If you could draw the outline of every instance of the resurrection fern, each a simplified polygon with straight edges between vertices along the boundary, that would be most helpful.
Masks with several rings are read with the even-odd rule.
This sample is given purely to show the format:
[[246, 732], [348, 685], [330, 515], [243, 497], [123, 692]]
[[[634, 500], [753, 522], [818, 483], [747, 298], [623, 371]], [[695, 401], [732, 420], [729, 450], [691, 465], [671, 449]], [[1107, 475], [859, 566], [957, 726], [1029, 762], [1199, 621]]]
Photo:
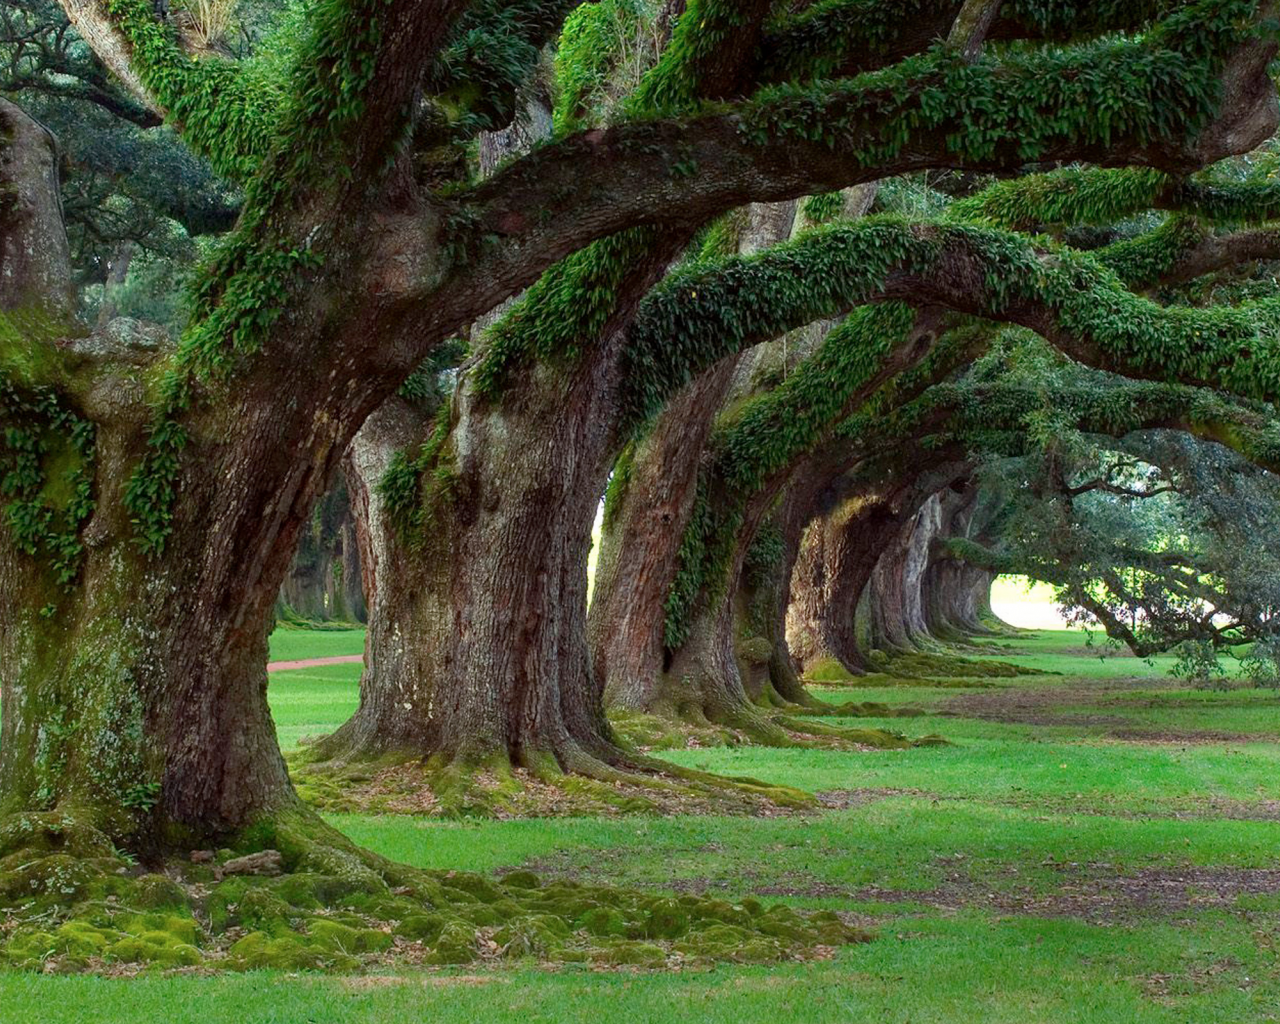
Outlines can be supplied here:
[[[896, 47], [911, 39], [922, 17], [935, 16], [940, 5], [929, 0], [818, 0], [792, 16], [781, 18], [771, 27], [761, 47], [761, 77], [768, 82], [789, 79], [827, 78], [883, 64]], [[1111, 0], [1101, 3], [1024, 1], [1004, 3], [1001, 15], [1034, 37], [1063, 41], [1083, 39], [1118, 30], [1139, 29], [1177, 6], [1174, 0]], [[948, 6], [948, 12], [959, 10], [959, 3]]]
[[451, 491], [455, 479], [453, 463], [449, 453], [448, 442], [451, 423], [449, 405], [440, 406], [432, 434], [416, 453], [397, 452], [377, 487], [384, 511], [393, 527], [405, 542], [416, 545], [423, 543], [443, 501]]
[[247, 180], [258, 168], [276, 141], [278, 120], [285, 98], [268, 77], [246, 75], [239, 64], [219, 58], [193, 59], [180, 49], [173, 26], [156, 19], [151, 0], [107, 0], [107, 8], [132, 46], [131, 64], [193, 150], [206, 157], [218, 173], [233, 180]]
[[805, 86], [789, 83], [764, 89], [744, 112], [743, 131], [752, 142], [791, 138], [855, 149], [854, 160], [866, 167], [894, 160], [912, 140], [924, 134], [942, 133], [956, 158], [977, 165], [1011, 149], [1027, 162], [1041, 158], [1051, 146], [1070, 140], [1103, 146], [1122, 134], [1150, 143], [1183, 139], [1208, 123], [1219, 98], [1216, 74], [1225, 55], [1243, 43], [1254, 5], [1243, 0], [1202, 0], [1177, 11], [1139, 39], [1104, 40], [1056, 50], [1012, 51], [970, 63], [945, 44], [905, 59], [892, 67], [851, 78]]
[[69, 590], [79, 574], [84, 548], [79, 534], [94, 511], [95, 426], [69, 408], [52, 386], [22, 387], [7, 375], [0, 374], [0, 498], [5, 499], [4, 516], [13, 544], [26, 555], [42, 559], [59, 589]]
[[956, 202], [948, 212], [958, 219], [977, 219], [1013, 229], [1028, 230], [1043, 226], [1097, 225], [1110, 224], [1153, 209], [1176, 211], [1222, 225], [1265, 222], [1280, 215], [1280, 181], [1249, 182], [1216, 180], [1207, 173], [1184, 181], [1152, 169], [1088, 169], [1057, 171], [998, 182], [973, 197]]

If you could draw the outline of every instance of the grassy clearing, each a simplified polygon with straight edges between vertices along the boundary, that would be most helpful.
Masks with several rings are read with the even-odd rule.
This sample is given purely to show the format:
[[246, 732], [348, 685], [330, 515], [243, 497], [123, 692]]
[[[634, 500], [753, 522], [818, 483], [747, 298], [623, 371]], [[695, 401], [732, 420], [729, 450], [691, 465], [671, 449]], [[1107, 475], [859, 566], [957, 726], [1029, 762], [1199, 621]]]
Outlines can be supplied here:
[[300, 739], [331, 733], [355, 712], [358, 705], [358, 687], [361, 671], [360, 664], [324, 665], [309, 669], [274, 673], [270, 681], [269, 697], [281, 747], [287, 751], [297, 747]]
[[274, 630], [270, 638], [270, 660], [274, 662], [363, 654], [365, 639], [365, 629], [310, 630], [287, 628]]
[[[494, 871], [528, 865], [546, 873], [672, 892], [704, 892], [848, 911], [879, 932], [878, 941], [840, 951], [832, 962], [774, 968], [721, 967], [709, 972], [596, 974], [580, 969], [415, 974], [369, 979], [267, 974], [213, 978], [152, 976], [129, 982], [0, 975], [0, 1022], [243, 1022], [596, 1021], [607, 1018], [649, 1021], [959, 1022], [1121, 1024], [1280, 1020], [1280, 700], [1266, 691], [1199, 692], [1169, 682], [1166, 663], [1088, 656], [1079, 633], [1052, 632], [999, 641], [985, 656], [1063, 674], [1004, 678], [987, 687], [908, 685], [822, 691], [825, 699], [926, 707], [926, 718], [849, 722], [949, 737], [954, 747], [865, 753], [744, 747], [676, 750], [661, 755], [683, 765], [752, 776], [828, 794], [833, 810], [778, 818], [687, 817], [444, 822], [404, 817], [335, 816], [332, 820], [356, 840], [393, 858], [428, 867]], [[337, 727], [355, 705], [359, 665], [274, 675], [270, 694], [283, 744]], [[310, 634], [319, 643], [282, 657], [340, 654], [333, 634]]]

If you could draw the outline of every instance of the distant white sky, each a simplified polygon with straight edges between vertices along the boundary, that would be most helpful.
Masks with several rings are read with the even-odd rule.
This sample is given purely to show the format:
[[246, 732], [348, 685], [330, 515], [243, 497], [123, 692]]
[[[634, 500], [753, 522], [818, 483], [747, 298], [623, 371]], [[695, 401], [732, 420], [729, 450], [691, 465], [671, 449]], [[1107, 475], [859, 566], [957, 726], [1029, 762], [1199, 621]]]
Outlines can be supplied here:
[[992, 610], [998, 617], [1013, 626], [1035, 629], [1057, 629], [1066, 628], [1066, 623], [1057, 605], [1053, 603], [1052, 589], [1047, 585], [1038, 583], [1030, 586], [1024, 577], [1002, 576], [995, 581], [991, 595]]

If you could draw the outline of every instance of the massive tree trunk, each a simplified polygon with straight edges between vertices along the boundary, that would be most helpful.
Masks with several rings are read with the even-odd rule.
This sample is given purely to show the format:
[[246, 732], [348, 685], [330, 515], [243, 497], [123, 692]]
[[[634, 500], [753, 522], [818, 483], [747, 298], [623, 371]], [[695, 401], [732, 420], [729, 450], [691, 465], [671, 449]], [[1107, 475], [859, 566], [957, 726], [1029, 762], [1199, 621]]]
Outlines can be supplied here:
[[[748, 732], [761, 742], [788, 742], [784, 729], [759, 714], [757, 705], [810, 703], [797, 682], [793, 690], [786, 671], [773, 672], [774, 658], [790, 660], [778, 612], [787, 590], [788, 553], [785, 535], [800, 510], [812, 506], [829, 479], [808, 459], [774, 478], [747, 502], [740, 528], [735, 533], [732, 546], [714, 580], [706, 580], [692, 608], [684, 639], [669, 655], [669, 663], [658, 694], [642, 709], [689, 718], [701, 718]], [[777, 497], [785, 491], [785, 498], [779, 508]]]
[[432, 704], [431, 684], [439, 675], [435, 662], [440, 652], [431, 645], [439, 637], [438, 621], [448, 617], [448, 611], [430, 598], [439, 591], [436, 579], [439, 567], [422, 558], [388, 522], [378, 489], [397, 455], [420, 443], [430, 430], [430, 416], [403, 399], [395, 398], [383, 404], [365, 423], [344, 456], [343, 466], [358, 545], [363, 590], [369, 612], [358, 712], [341, 729], [318, 744], [314, 751], [318, 758], [335, 754], [377, 754], [392, 750], [421, 751], [427, 744], [426, 718], [412, 709]]
[[[300, 364], [296, 347], [312, 336], [305, 325], [285, 325], [248, 377], [213, 398], [197, 383], [181, 421], [185, 439], [162, 449], [148, 388], [171, 351], [164, 332], [121, 319], [90, 335], [72, 320], [66, 240], [58, 204], [53, 140], [13, 106], [4, 103], [6, 205], [0, 225], [3, 319], [0, 457], [8, 474], [5, 517], [0, 522], [0, 808], [7, 811], [69, 809], [91, 816], [129, 847], [153, 850], [222, 844], [256, 823], [298, 805], [280, 755], [266, 698], [267, 641], [274, 605], [299, 533], [336, 470], [337, 457], [388, 381], [376, 373], [353, 382], [322, 358]], [[332, 359], [360, 360], [334, 341]], [[381, 366], [393, 378], [400, 370], [387, 359]]]
[[[351, 456], [360, 510], [371, 619], [361, 706], [354, 719], [316, 749], [315, 758], [341, 760], [394, 749], [426, 756], [436, 765], [494, 763], [612, 777], [610, 766], [629, 763], [612, 738], [593, 673], [587, 641], [587, 565], [595, 516], [618, 445], [616, 418], [620, 335], [614, 322], [568, 367], [541, 360], [523, 367], [496, 399], [477, 393], [475, 366], [485, 358], [485, 345], [462, 375], [439, 433], [423, 445], [428, 429], [382, 409], [358, 439]], [[678, 239], [668, 241], [618, 299], [618, 319], [623, 318], [679, 249]], [[428, 450], [427, 463], [410, 472], [411, 482], [401, 501], [373, 492], [399, 449], [411, 460]]]
[[657, 420], [655, 427], [616, 464], [607, 494], [588, 627], [593, 669], [606, 704], [623, 708], [645, 707], [664, 671], [664, 633], [667, 599], [676, 573], [680, 545], [694, 508], [698, 475], [707, 434], [733, 378], [734, 363], [729, 362], [694, 381], [679, 394]]
[[[588, 630], [595, 674], [607, 706], [628, 710], [670, 709], [681, 702], [670, 695], [669, 658], [666, 648], [667, 603], [679, 568], [680, 547], [695, 512], [699, 474], [705, 468], [706, 446], [716, 419], [726, 403], [749, 393], [762, 372], [786, 372], [788, 356], [783, 342], [762, 346], [724, 362], [697, 378], [667, 404], [653, 426], [618, 463], [608, 492]], [[751, 254], [790, 236], [797, 222], [796, 203], [753, 205], [739, 216], [738, 252]], [[809, 346], [797, 345], [794, 359]]]
[[929, 563], [930, 546], [940, 527], [940, 502], [936, 495], [931, 495], [902, 525], [880, 555], [869, 582], [870, 640], [873, 648], [891, 653], [905, 653], [915, 651], [931, 642], [925, 617], [923, 592], [921, 584]]
[[[528, 768], [607, 776], [627, 758], [613, 741], [593, 674], [587, 639], [587, 568], [595, 515], [618, 447], [617, 410], [622, 336], [618, 328], [688, 240], [678, 234], [656, 241], [651, 252], [629, 269], [612, 318], [597, 338], [581, 339], [583, 352], [567, 367], [542, 358], [527, 365], [495, 395], [479, 395], [478, 370], [492, 354], [485, 330], [501, 320], [500, 308], [471, 329], [480, 349], [462, 372], [438, 435], [422, 412], [394, 399], [370, 418], [348, 453], [346, 465], [359, 532], [370, 621], [359, 709], [351, 721], [308, 753], [316, 761], [342, 761], [394, 752], [428, 757], [434, 765], [508, 764]], [[540, 104], [530, 100], [523, 124], [481, 138], [482, 172], [546, 134], [550, 120]], [[429, 464], [417, 468], [397, 514], [379, 487], [393, 467], [430, 450]]]
[[786, 619], [789, 647], [804, 672], [834, 660], [854, 676], [870, 669], [860, 645], [856, 625], [857, 606], [881, 554], [897, 534], [902, 523], [902, 510], [878, 495], [852, 500], [828, 515], [812, 522], [805, 533], [798, 560], [790, 582], [790, 601]]
[[[913, 587], [916, 595], [909, 603], [927, 616], [930, 573], [936, 561], [931, 543], [946, 512], [930, 512], [932, 501], [946, 505], [950, 487], [970, 471], [969, 463], [947, 461], [951, 451], [906, 456], [887, 479], [848, 482], [843, 500], [809, 526], [791, 582], [787, 627], [789, 641], [799, 663], [806, 671], [832, 658], [853, 675], [870, 669], [863, 644], [876, 638], [860, 630], [859, 606], [870, 612], [871, 623], [891, 619], [876, 588], [877, 573], [893, 587]], [[905, 621], [894, 619], [891, 624], [904, 637], [922, 636], [918, 623], [911, 633]], [[905, 573], [901, 550], [912, 551], [919, 565]]]

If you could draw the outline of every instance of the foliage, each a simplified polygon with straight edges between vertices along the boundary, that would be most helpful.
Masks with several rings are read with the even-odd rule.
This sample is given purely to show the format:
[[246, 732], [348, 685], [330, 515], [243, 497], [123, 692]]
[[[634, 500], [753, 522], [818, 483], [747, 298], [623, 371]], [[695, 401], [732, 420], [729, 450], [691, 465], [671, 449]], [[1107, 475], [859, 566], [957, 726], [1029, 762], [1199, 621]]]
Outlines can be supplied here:
[[54, 389], [45, 386], [27, 387], [0, 373], [0, 423], [7, 424], [0, 435], [0, 498], [6, 499], [4, 514], [12, 541], [23, 553], [45, 560], [57, 585], [69, 591], [77, 578], [84, 549], [79, 533], [94, 510], [93, 488], [95, 425], [65, 406]]
[[[1171, 649], [1179, 656], [1175, 674], [1206, 685], [1223, 674], [1218, 655], [1243, 642], [1251, 642], [1257, 653], [1247, 655], [1246, 674], [1265, 680], [1276, 633], [1280, 593], [1275, 586], [1280, 560], [1274, 518], [1280, 493], [1274, 476], [1219, 446], [1167, 431], [1142, 431], [1111, 440], [1082, 437], [1057, 428], [1040, 452], [1021, 459], [997, 459], [985, 467], [982, 478], [987, 495], [983, 529], [1002, 566], [1053, 583], [1060, 603], [1103, 626], [1108, 634], [1144, 656]], [[984, 559], [980, 545], [953, 545], [960, 557]]]

